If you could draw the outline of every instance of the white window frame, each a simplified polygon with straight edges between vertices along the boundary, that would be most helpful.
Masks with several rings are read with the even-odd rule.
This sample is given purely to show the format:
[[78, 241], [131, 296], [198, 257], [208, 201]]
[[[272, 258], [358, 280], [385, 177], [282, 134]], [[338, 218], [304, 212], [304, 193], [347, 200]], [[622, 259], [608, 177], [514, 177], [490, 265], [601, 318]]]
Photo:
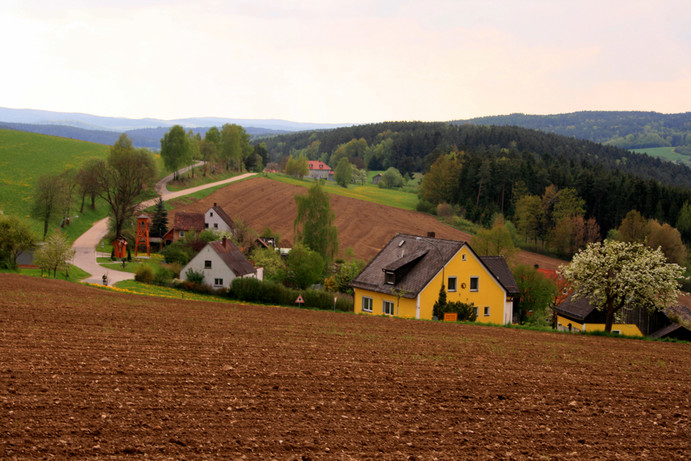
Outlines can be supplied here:
[[484, 315], [485, 317], [490, 316], [490, 306], [485, 306], [484, 309]]
[[[394, 309], [395, 307], [393, 302], [391, 301], [384, 300], [382, 304], [382, 306], [383, 314], [388, 315], [394, 315]], [[387, 312], [387, 306], [390, 306], [390, 312]]]
[[[447, 283], [448, 291], [451, 292], [456, 292], [458, 288], [458, 284], [457, 277], [455, 276], [451, 276], [447, 278]], [[453, 279], [453, 289], [451, 286], [451, 282]]]
[[364, 296], [362, 298], [362, 303], [361, 307], [363, 312], [369, 312], [369, 313], [373, 312], [373, 298]]
[[214, 281], [214, 286], [223, 286], [223, 279], [221, 278], [215, 278]]
[[[469, 285], [471, 293], [472, 292], [478, 292], [479, 290], [479, 277], [477, 276], [472, 276], [471, 275]], [[473, 288], [473, 282], [475, 279], [475, 288]]]
[[204, 269], [211, 269], [212, 267], [212, 261], [210, 260], [204, 260]]
[[479, 307], [475, 306], [474, 308], [473, 306], [474, 312], [474, 314], [476, 318], [479, 317]]

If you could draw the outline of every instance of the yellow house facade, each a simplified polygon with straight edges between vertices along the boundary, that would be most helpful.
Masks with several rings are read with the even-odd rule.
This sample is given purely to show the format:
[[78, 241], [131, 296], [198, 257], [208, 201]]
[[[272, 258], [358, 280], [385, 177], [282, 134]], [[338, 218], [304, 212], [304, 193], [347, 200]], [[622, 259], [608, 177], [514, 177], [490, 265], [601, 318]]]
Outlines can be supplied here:
[[448, 302], [458, 301], [476, 306], [477, 322], [500, 324], [512, 323], [513, 319], [513, 300], [518, 294], [518, 289], [504, 258], [500, 256], [479, 257], [466, 242], [403, 234], [397, 234], [375, 257], [351, 283], [354, 293], [354, 309], [356, 313], [394, 316], [421, 319], [433, 319], [433, 305], [437, 301], [442, 284], [445, 288]]

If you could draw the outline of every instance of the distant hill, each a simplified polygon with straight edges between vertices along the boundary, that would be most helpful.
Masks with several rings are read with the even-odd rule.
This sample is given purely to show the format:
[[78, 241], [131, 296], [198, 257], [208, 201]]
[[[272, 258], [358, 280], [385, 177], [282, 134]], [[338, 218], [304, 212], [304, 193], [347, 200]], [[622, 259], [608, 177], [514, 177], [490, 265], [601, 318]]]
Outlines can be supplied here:
[[[0, 122], [0, 128], [47, 135], [102, 144], [111, 145], [116, 142], [121, 133], [126, 133], [136, 147], [144, 147], [155, 150], [160, 149], [160, 140], [171, 127], [142, 128], [123, 131], [94, 130], [64, 125], [36, 125], [32, 124]], [[246, 127], [245, 129], [251, 137], [281, 134], [286, 132], [253, 127]], [[189, 128], [203, 136], [210, 127]]]
[[691, 147], [691, 112], [675, 114], [665, 114], [654, 112], [630, 111], [584, 111], [571, 113], [551, 115], [529, 115], [517, 113], [508, 115], [492, 116], [452, 121], [453, 124], [491, 125], [496, 126], [514, 126], [533, 129], [630, 149], [662, 147], [680, 147], [683, 152], [685, 147]]
[[212, 126], [220, 127], [227, 123], [241, 125], [252, 137], [263, 136], [307, 130], [317, 130], [348, 126], [347, 124], [333, 124], [303, 123], [272, 119], [242, 119], [211, 117], [165, 120], [149, 118], [143, 119], [135, 119], [97, 116], [79, 113], [67, 113], [26, 109], [0, 108], [0, 127], [2, 128], [69, 138], [110, 145], [114, 143], [121, 133], [127, 133], [135, 146], [160, 149], [160, 140], [172, 125], [178, 124], [203, 134]]
[[248, 119], [213, 117], [190, 118], [167, 120], [149, 118], [137, 119], [97, 116], [88, 114], [76, 113], [67, 113], [37, 110], [4, 108], [0, 108], [0, 122], [38, 125], [61, 125], [93, 130], [116, 131], [120, 133], [131, 130], [145, 128], [170, 127], [177, 124], [183, 125], [187, 128], [196, 128], [218, 126], [228, 123], [249, 127], [274, 131], [298, 131], [334, 128], [343, 126], [347, 126], [351, 124], [340, 124], [306, 123], [272, 119]]

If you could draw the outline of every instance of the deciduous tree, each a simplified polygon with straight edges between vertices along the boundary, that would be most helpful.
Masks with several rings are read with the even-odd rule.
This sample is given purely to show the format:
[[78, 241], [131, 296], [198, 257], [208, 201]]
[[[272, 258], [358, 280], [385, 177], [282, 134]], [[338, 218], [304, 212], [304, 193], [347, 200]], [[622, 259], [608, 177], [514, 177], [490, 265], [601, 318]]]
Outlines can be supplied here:
[[0, 268], [12, 269], [16, 269], [16, 257], [23, 251], [31, 249], [35, 245], [36, 237], [27, 224], [15, 216], [9, 216], [0, 214]]
[[61, 218], [67, 198], [66, 189], [64, 179], [61, 175], [49, 174], [38, 178], [31, 211], [33, 217], [40, 220], [43, 225], [43, 235], [42, 239], [45, 240], [48, 233], [50, 223], [55, 221]]
[[336, 183], [345, 188], [351, 183], [353, 174], [353, 168], [351, 164], [348, 159], [344, 157], [339, 162], [334, 171]]
[[331, 208], [328, 194], [317, 183], [309, 189], [307, 194], [294, 196], [297, 207], [297, 216], [294, 222], [296, 241], [302, 243], [310, 249], [318, 253], [328, 262], [332, 261], [338, 250], [338, 229], [333, 224], [334, 214]]
[[56, 277], [57, 271], [64, 269], [66, 277], [69, 277], [68, 267], [70, 261], [74, 255], [75, 251], [65, 237], [58, 233], [54, 233], [47, 241], [45, 245], [41, 246], [35, 253], [34, 258], [34, 263], [40, 267], [42, 271], [47, 271], [49, 275], [52, 271], [54, 277]]
[[98, 175], [99, 189], [99, 196], [105, 200], [110, 209], [110, 216], [113, 222], [113, 229], [116, 236], [121, 234], [126, 221], [133, 217], [142, 198], [147, 186], [151, 186], [156, 176], [156, 168], [153, 156], [147, 149], [135, 149], [126, 134], [122, 134], [112, 147], [107, 161], [103, 163]]
[[180, 167], [191, 164], [192, 152], [189, 139], [183, 127], [179, 125], [175, 125], [167, 132], [161, 140], [161, 156], [167, 169], [174, 172], [174, 179], [178, 180], [177, 171]]
[[585, 298], [597, 309], [606, 312], [605, 332], [610, 332], [616, 315], [624, 309], [639, 305], [650, 310], [663, 309], [677, 302], [679, 294], [679, 280], [685, 269], [674, 263], [668, 263], [664, 253], [658, 249], [652, 249], [641, 243], [606, 240], [602, 243], [592, 243], [575, 255], [569, 264], [560, 268], [559, 272], [573, 289], [574, 299]]

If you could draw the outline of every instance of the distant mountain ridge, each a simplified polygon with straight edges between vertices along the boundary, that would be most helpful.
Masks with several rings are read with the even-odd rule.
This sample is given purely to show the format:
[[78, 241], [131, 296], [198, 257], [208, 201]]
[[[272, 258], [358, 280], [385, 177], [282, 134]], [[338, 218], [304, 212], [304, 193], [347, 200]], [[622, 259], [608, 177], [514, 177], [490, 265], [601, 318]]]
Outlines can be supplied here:
[[[248, 119], [213, 117], [188, 118], [169, 120], [150, 118], [136, 119], [98, 116], [80, 113], [67, 113], [29, 109], [0, 108], [0, 126], [5, 128], [83, 140], [107, 144], [112, 144], [122, 132], [126, 133], [133, 139], [133, 143], [139, 147], [160, 148], [160, 139], [171, 126], [178, 125], [203, 133], [212, 126], [220, 127], [226, 123], [242, 125], [250, 135], [256, 136], [308, 130], [330, 129], [349, 125], [343, 124], [305, 123], [274, 119]], [[114, 139], [111, 133], [116, 133]]]

